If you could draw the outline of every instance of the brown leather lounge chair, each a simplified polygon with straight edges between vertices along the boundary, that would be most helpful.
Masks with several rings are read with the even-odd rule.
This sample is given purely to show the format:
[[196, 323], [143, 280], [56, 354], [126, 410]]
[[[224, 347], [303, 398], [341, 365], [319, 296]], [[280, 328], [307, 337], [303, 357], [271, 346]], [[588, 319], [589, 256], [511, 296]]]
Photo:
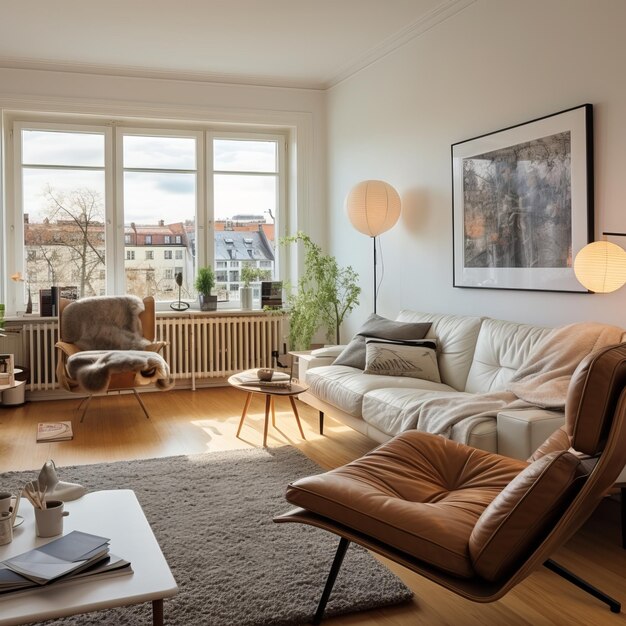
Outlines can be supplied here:
[[[610, 488], [626, 463], [626, 343], [595, 352], [581, 363], [570, 382], [566, 405], [566, 426], [556, 433], [533, 455], [537, 460], [529, 463], [482, 451], [440, 437], [414, 431], [406, 432], [355, 461], [325, 474], [304, 478], [288, 486], [286, 499], [299, 508], [274, 519], [278, 522], [298, 522], [323, 528], [342, 537], [313, 622], [319, 624], [348, 545], [353, 541], [400, 564], [466, 598], [482, 603], [498, 600], [542, 564], [609, 605], [611, 612], [620, 612], [621, 604], [552, 561], [549, 556], [576, 532]], [[578, 454], [567, 450], [569, 444]]]

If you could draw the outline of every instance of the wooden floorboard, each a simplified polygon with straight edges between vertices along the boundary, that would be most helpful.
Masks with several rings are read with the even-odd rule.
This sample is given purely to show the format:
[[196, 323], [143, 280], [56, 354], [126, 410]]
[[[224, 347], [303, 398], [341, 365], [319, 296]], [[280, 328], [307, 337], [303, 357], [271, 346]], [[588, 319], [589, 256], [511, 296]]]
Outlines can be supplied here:
[[[94, 399], [82, 424], [77, 420], [79, 399], [32, 402], [18, 408], [0, 408], [0, 472], [11, 470], [34, 470], [33, 478], [46, 459], [53, 458], [58, 466], [180, 455], [256, 446], [262, 443], [264, 404], [262, 396], [255, 395], [239, 440], [235, 436], [246, 394], [228, 387], [141, 395], [152, 417], [147, 420], [133, 395], [115, 395]], [[413, 601], [404, 605], [360, 613], [324, 621], [329, 626], [395, 626], [424, 625], [432, 626], [571, 625], [591, 626], [626, 624], [626, 616], [613, 614], [602, 604], [546, 570], [540, 569], [498, 602], [479, 604], [465, 600], [409, 571], [385, 561], [416, 592]], [[584, 527], [553, 558], [626, 605], [626, 551], [620, 547], [619, 501], [607, 497]], [[318, 432], [318, 412], [298, 401], [306, 441], [302, 440], [287, 398], [276, 398], [277, 428], [269, 430], [268, 446], [294, 445], [325, 469], [335, 467], [360, 456], [377, 444], [330, 418], [326, 418], [323, 438]], [[38, 421], [72, 420], [75, 435], [73, 441], [39, 444], [34, 440]]]

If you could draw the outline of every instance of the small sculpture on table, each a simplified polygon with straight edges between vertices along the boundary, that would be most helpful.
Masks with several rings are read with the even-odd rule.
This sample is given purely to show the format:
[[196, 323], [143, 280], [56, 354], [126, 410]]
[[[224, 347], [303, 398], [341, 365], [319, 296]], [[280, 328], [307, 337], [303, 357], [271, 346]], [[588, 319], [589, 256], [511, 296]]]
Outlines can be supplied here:
[[175, 277], [176, 284], [178, 285], [179, 295], [178, 301], [170, 304], [170, 308], [176, 311], [182, 311], [187, 310], [190, 306], [188, 302], [183, 302], [181, 299], [181, 294], [183, 279], [182, 272], [178, 272]]
[[47, 460], [44, 464], [36, 481], [32, 481], [32, 487], [40, 492], [45, 493], [45, 500], [58, 500], [64, 502], [75, 500], [81, 497], [87, 493], [87, 489], [83, 486], [79, 484], [61, 481], [59, 479], [56, 472], [56, 467], [53, 460]]

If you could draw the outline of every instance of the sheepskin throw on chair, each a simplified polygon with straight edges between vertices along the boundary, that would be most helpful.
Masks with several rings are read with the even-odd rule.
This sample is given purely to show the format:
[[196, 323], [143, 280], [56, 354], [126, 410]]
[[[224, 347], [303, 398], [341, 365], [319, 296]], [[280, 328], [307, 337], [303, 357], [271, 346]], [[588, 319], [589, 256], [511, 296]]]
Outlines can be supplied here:
[[72, 303], [64, 309], [61, 319], [61, 341], [72, 344], [79, 349], [66, 360], [67, 374], [77, 382], [82, 389], [90, 393], [107, 392], [112, 373], [135, 372], [135, 385], [145, 385], [154, 383], [163, 390], [173, 387], [167, 362], [156, 352], [165, 344], [161, 342], [153, 343], [144, 337], [141, 321], [139, 316], [144, 310], [143, 302], [136, 296], [89, 297]]

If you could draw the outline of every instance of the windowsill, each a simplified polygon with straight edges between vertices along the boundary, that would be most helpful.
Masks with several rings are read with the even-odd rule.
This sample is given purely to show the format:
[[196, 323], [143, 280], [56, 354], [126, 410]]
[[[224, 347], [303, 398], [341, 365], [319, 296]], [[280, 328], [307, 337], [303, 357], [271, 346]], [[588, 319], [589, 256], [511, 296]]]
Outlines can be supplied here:
[[[188, 309], [184, 311], [164, 310], [156, 312], [156, 317], [179, 317], [183, 316], [196, 317], [239, 316], [250, 316], [281, 315], [286, 313], [286, 311], [266, 311], [258, 309], [250, 310], [234, 309], [219, 309], [215, 311], [202, 311], [198, 309]], [[40, 323], [48, 321], [56, 321], [59, 319], [55, 316], [41, 316], [37, 314], [23, 314], [15, 316], [5, 316], [4, 321], [10, 323]]]

